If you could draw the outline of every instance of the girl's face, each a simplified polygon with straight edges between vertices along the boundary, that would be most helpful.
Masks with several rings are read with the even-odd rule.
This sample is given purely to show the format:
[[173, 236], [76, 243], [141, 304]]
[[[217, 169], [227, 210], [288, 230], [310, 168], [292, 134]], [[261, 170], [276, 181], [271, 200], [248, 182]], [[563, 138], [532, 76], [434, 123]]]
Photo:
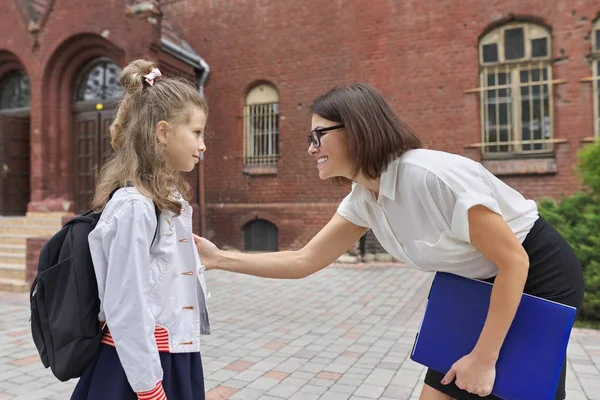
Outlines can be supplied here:
[[[169, 125], [165, 129], [163, 141], [166, 157], [168, 167], [181, 172], [191, 172], [200, 159], [200, 154], [207, 150], [204, 141], [204, 133], [207, 117], [204, 111], [195, 106], [190, 106], [187, 112], [188, 119], [184, 123], [173, 125]], [[159, 137], [161, 132], [159, 126]]]
[[[353, 165], [350, 156], [346, 133], [343, 127], [326, 131], [320, 132], [321, 129], [337, 126], [341, 126], [341, 124], [328, 120], [318, 115], [312, 114], [311, 134], [313, 138], [313, 142], [308, 149], [308, 154], [314, 156], [320, 179], [326, 179], [339, 176], [351, 178]], [[318, 136], [320, 136], [320, 147], [318, 144]]]

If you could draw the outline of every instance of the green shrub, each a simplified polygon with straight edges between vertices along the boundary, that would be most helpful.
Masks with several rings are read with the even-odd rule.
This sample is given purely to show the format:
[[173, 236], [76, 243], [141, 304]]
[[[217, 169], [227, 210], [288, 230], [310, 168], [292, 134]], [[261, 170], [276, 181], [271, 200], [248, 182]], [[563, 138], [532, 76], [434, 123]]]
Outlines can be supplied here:
[[577, 169], [586, 189], [556, 202], [545, 198], [539, 202], [540, 215], [555, 227], [560, 232], [573, 248], [582, 264], [585, 284], [584, 301], [580, 316], [580, 320], [595, 321], [600, 321], [600, 141], [588, 146], [580, 151]]

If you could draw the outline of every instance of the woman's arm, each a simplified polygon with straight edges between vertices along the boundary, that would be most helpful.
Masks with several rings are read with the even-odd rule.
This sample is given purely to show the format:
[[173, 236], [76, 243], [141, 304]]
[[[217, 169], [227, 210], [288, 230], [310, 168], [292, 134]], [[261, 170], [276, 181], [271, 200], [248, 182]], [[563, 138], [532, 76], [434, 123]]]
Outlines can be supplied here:
[[198, 236], [194, 237], [203, 264], [209, 269], [218, 269], [268, 278], [283, 279], [296, 279], [306, 277], [324, 268], [333, 262], [359, 240], [362, 235], [366, 232], [366, 228], [355, 225], [336, 213], [332, 218], [310, 242], [300, 250], [253, 254], [230, 252], [220, 250], [209, 241]]
[[502, 217], [483, 206], [477, 206], [470, 209], [468, 213], [471, 243], [486, 257], [496, 265], [498, 272], [493, 285], [488, 315], [479, 339], [473, 351], [485, 359], [496, 362], [501, 347], [514, 318], [522, 296], [529, 269], [529, 257], [515, 235]]
[[513, 321], [522, 296], [529, 269], [529, 259], [526, 252], [502, 217], [483, 206], [478, 205], [469, 209], [468, 214], [470, 241], [481, 253], [495, 264], [498, 270], [493, 287], [487, 317], [478, 341], [471, 353], [457, 361], [443, 379], [441, 383], [448, 384], [456, 377], [456, 385], [460, 388], [485, 397], [491, 392], [495, 378], [495, 365], [507, 333]]

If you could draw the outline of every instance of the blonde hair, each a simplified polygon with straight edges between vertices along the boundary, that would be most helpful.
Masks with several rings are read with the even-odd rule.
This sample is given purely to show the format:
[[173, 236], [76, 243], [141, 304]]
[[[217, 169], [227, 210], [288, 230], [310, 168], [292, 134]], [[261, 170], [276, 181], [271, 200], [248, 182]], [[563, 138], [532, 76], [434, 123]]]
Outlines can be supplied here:
[[178, 190], [185, 199], [189, 200], [191, 191], [190, 186], [180, 172], [168, 169], [163, 148], [156, 139], [156, 128], [159, 121], [166, 121], [171, 124], [187, 123], [190, 117], [190, 107], [198, 107], [208, 116], [208, 105], [197, 89], [188, 82], [180, 79], [161, 77], [155, 79], [153, 85], [145, 84], [144, 75], [149, 74], [156, 66], [150, 61], [140, 59], [132, 62], [124, 68], [120, 76], [120, 82], [125, 90], [125, 95], [119, 106], [115, 119], [110, 127], [112, 154], [111, 158], [105, 163], [100, 172], [91, 208], [98, 212], [102, 211], [108, 201], [111, 192], [130, 183], [137, 188], [140, 192], [154, 201], [160, 210], [171, 210], [176, 216], [180, 214], [181, 204], [172, 197], [173, 191]]

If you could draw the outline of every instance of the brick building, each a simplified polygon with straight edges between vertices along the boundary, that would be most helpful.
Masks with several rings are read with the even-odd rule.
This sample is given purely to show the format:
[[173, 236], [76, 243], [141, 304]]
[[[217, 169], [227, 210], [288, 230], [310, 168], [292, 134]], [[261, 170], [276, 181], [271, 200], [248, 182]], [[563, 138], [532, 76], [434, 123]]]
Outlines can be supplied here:
[[[159, 8], [149, 3], [133, 3], [117, 1], [107, 3], [45, 0], [40, 1], [2, 0], [0, 23], [5, 32], [0, 41], [0, 113], [2, 134], [4, 173], [2, 181], [4, 198], [0, 204], [0, 215], [18, 215], [27, 212], [79, 212], [88, 208], [96, 173], [110, 154], [108, 127], [116, 112], [116, 104], [124, 92], [118, 81], [120, 68], [130, 60], [139, 57], [147, 57], [157, 60], [165, 73], [185, 77], [201, 86], [208, 75], [208, 65], [178, 34], [168, 19], [162, 19]], [[197, 199], [199, 195], [199, 170], [189, 175]]]
[[485, 1], [416, 0], [332, 1], [162, 1], [158, 3], [129, 0], [116, 0], [100, 3], [89, 0], [0, 0], [3, 34], [0, 38], [0, 132], [3, 168], [0, 215], [46, 212], [76, 212], [86, 207], [95, 173], [107, 155], [107, 127], [119, 96], [119, 86], [111, 83], [121, 67], [135, 57], [148, 56], [158, 61], [163, 72], [189, 77], [204, 91], [210, 104], [208, 150], [202, 169], [192, 173], [199, 230], [204, 220], [206, 235], [218, 244], [249, 250], [299, 248], [326, 223], [349, 188], [338, 188], [319, 180], [314, 159], [308, 156], [305, 138], [310, 126], [307, 104], [334, 85], [365, 80], [380, 90], [405, 122], [421, 135], [428, 147], [462, 154], [483, 162], [493, 172], [529, 197], [558, 196], [577, 190], [578, 184], [573, 168], [577, 150], [599, 134], [600, 4], [591, 0], [545, 2], [529, 0]]

